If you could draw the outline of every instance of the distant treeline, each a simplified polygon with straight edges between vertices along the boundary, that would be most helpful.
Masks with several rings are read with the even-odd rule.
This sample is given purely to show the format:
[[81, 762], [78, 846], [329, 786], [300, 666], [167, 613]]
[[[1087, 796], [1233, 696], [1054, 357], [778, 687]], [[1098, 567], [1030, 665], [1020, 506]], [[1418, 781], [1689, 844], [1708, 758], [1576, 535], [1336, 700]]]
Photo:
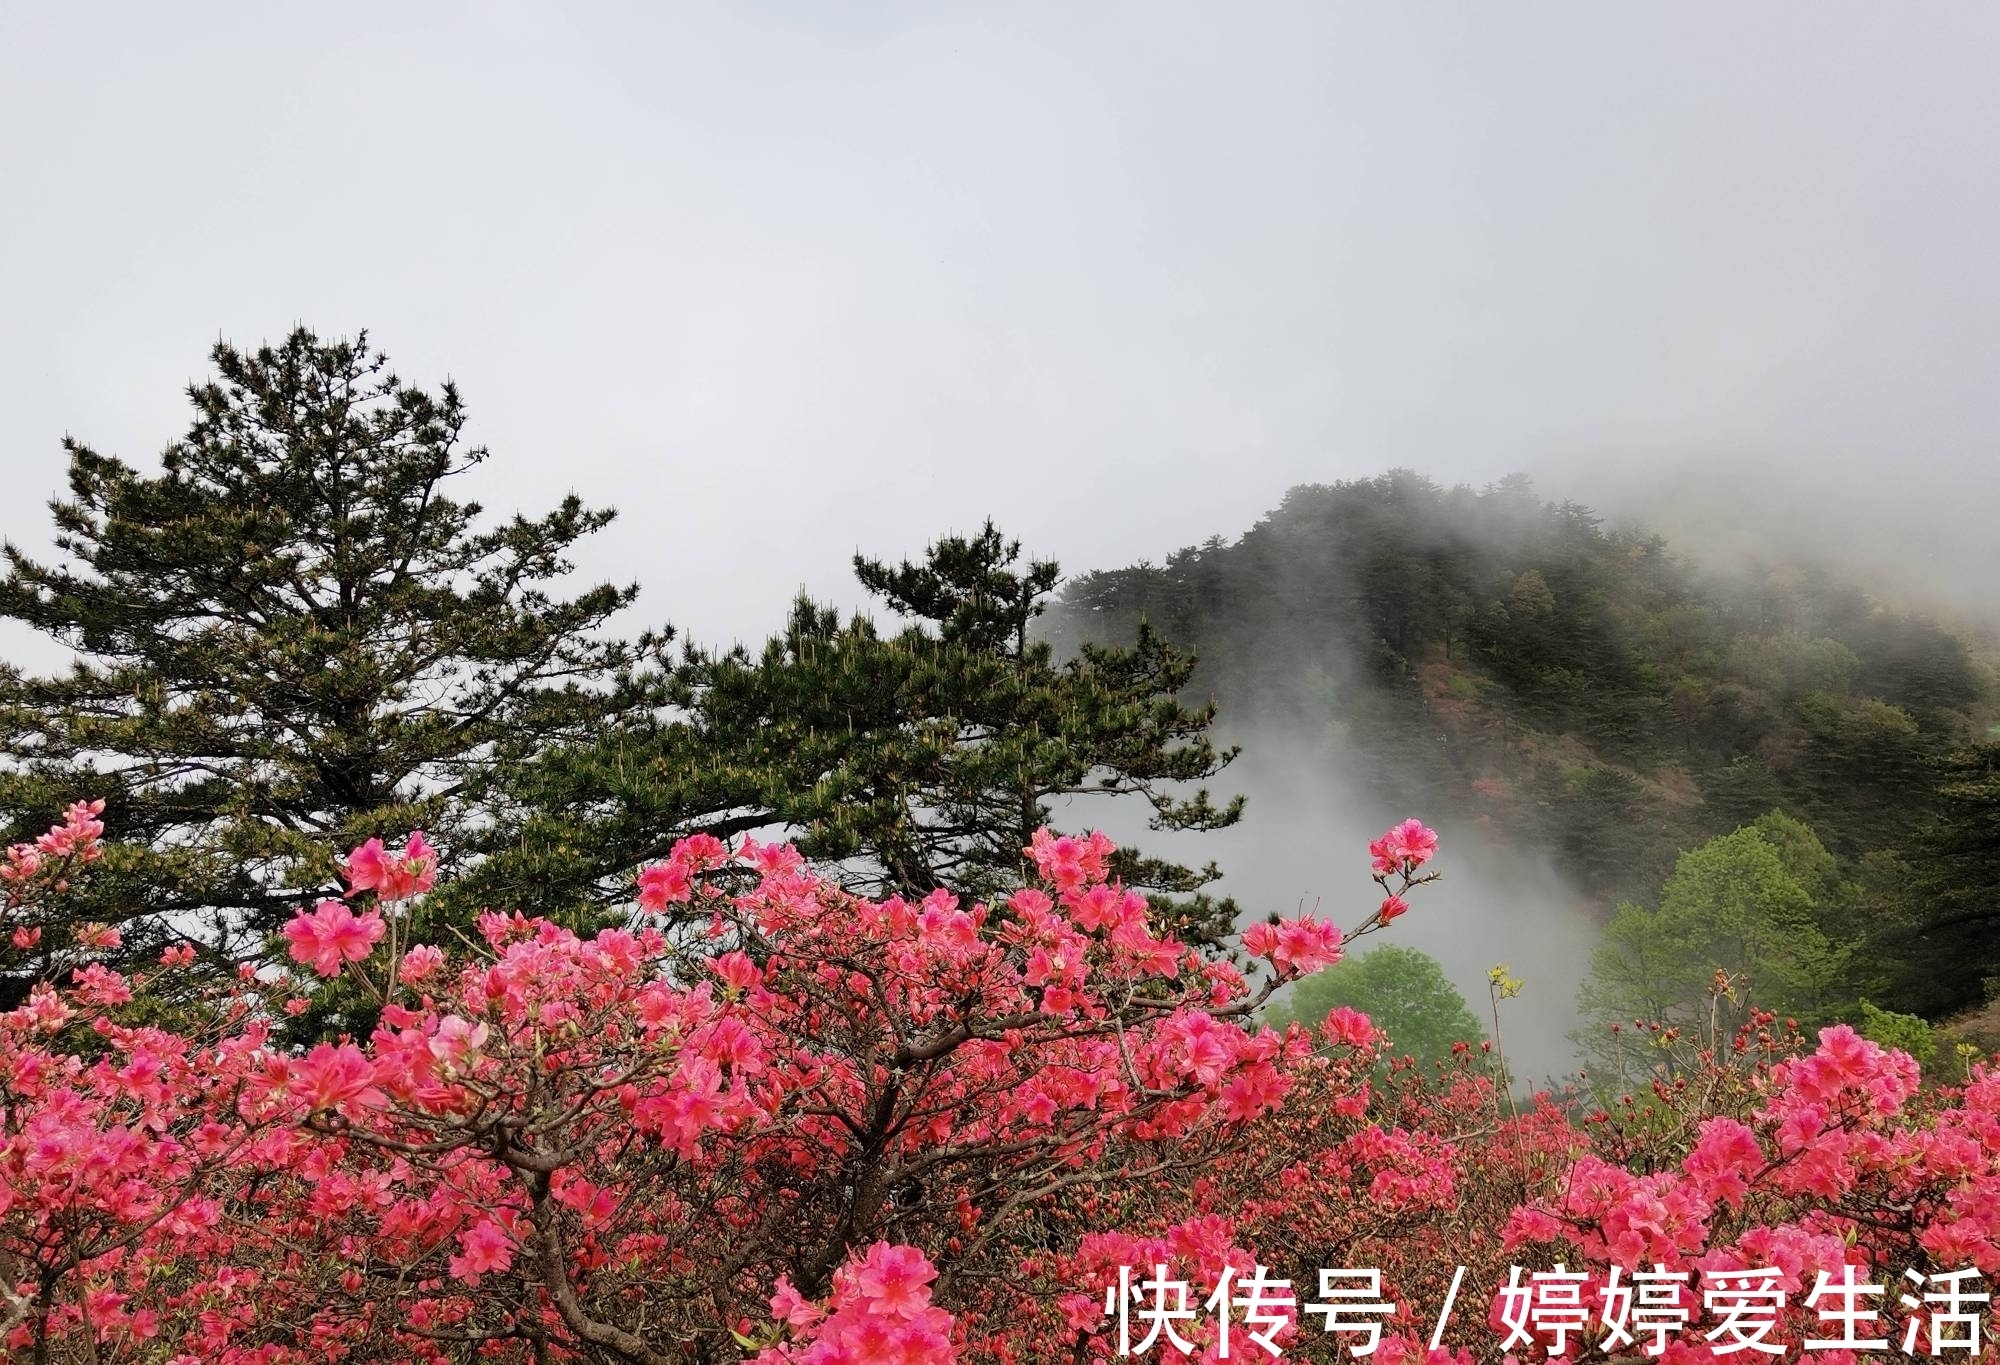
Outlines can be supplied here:
[[[1190, 663], [1151, 638], [1058, 662], [1030, 630], [1061, 575], [992, 527], [937, 538], [915, 562], [853, 561], [857, 579], [892, 622], [796, 599], [760, 650], [673, 648], [670, 627], [620, 636], [612, 619], [636, 605], [637, 585], [572, 583], [573, 548], [614, 515], [572, 496], [538, 516], [491, 517], [466, 496], [489, 452], [465, 439], [466, 409], [456, 388], [407, 385], [365, 338], [328, 340], [300, 327], [275, 346], [213, 348], [213, 374], [187, 390], [194, 420], [150, 470], [68, 440], [68, 496], [51, 503], [56, 556], [5, 546], [0, 617], [33, 628], [73, 660], [50, 676], [0, 664], [0, 844], [32, 841], [74, 800], [102, 800], [103, 853], [50, 917], [23, 923], [0, 894], [0, 1010], [94, 962], [130, 970], [191, 954], [213, 982], [286, 959], [279, 933], [301, 907], [341, 893], [347, 850], [423, 829], [447, 884], [413, 908], [408, 932], [434, 942], [470, 935], [483, 908], [521, 909], [581, 926], [628, 915], [635, 871], [687, 836], [783, 838], [850, 889], [873, 895], [999, 897], [1030, 874], [1025, 848], [1068, 795], [1113, 793], [1146, 802], [1155, 829], [1208, 830], [1235, 822], [1242, 804], [1200, 790], [1230, 759], [1210, 742], [1211, 708], [1180, 705]], [[1209, 944], [1232, 929], [1237, 909], [1202, 892], [1220, 873], [1125, 846], [1113, 866], [1124, 885], [1150, 893], [1157, 922]], [[336, 979], [286, 1024], [293, 1042], [367, 1032], [372, 1007]]]
[[1602, 905], [1656, 899], [1681, 854], [1777, 811], [1808, 826], [1838, 865], [1837, 891], [1818, 897], [1813, 914], [1829, 942], [1852, 946], [1846, 991], [1934, 1017], [1982, 1003], [2000, 964], [2000, 785], [1995, 782], [1996, 683], [1985, 648], [1915, 611], [1878, 602], [1827, 567], [1791, 564], [1719, 569], [1684, 561], [1657, 535], [1607, 528], [1587, 507], [1542, 501], [1522, 477], [1474, 491], [1399, 470], [1375, 479], [1300, 487], [1236, 542], [1215, 538], [1154, 563], [1083, 575], [1066, 586], [1047, 626], [1057, 651], [1132, 638], [1141, 621], [1198, 657], [1190, 692], [1220, 701], [1225, 725], [1277, 725], [1324, 742], [1327, 760], [1428, 812], [1483, 819], [1498, 836], [1547, 849]]
[[[423, 902], [421, 933], [461, 932], [485, 906], [520, 908], [584, 926], [629, 905], [634, 870], [688, 835], [783, 837], [859, 892], [994, 897], [1019, 884], [1031, 835], [1081, 794], [1124, 794], [1157, 830], [1212, 831], [1239, 820], [1215, 723], [1281, 727], [1378, 789], [1383, 808], [1483, 821], [1496, 837], [1548, 850], [1601, 905], [1624, 960], [1697, 993], [1717, 965], [1807, 1017], [1863, 1017], [1863, 1002], [1933, 1018], [1983, 1004], [2000, 969], [2000, 779], [1995, 779], [1995, 685], [1983, 646], [1810, 566], [1705, 571], [1676, 558], [1657, 537], [1608, 530], [1584, 507], [1542, 502], [1523, 480], [1449, 490], [1413, 474], [1299, 490], [1243, 538], [1071, 581], [992, 527], [939, 537], [913, 562], [853, 561], [883, 620], [798, 599], [760, 650], [676, 647], [669, 627], [620, 635], [637, 585], [572, 583], [573, 550], [614, 515], [571, 497], [541, 514], [494, 518], [465, 496], [489, 453], [468, 441], [459, 391], [405, 384], [364, 338], [324, 340], [302, 327], [273, 346], [213, 348], [213, 373], [187, 390], [193, 421], [150, 470], [69, 440], [67, 495], [51, 503], [55, 556], [5, 546], [0, 613], [63, 648], [73, 664], [48, 676], [0, 664], [0, 840], [31, 840], [73, 800], [103, 799], [104, 853], [54, 923], [0, 926], [0, 1007], [110, 946], [114, 966], [192, 952], [223, 982], [280, 951], [273, 937], [301, 905], [338, 892], [346, 849], [423, 828], [451, 888]], [[1221, 952], [1239, 908], [1209, 893], [1221, 870], [1124, 849], [1114, 869], [1177, 932]], [[329, 986], [291, 1026], [295, 1040], [365, 1028], [368, 1009]], [[1686, 999], [1635, 1001], [1597, 980], [1599, 1014], [1684, 1009]]]

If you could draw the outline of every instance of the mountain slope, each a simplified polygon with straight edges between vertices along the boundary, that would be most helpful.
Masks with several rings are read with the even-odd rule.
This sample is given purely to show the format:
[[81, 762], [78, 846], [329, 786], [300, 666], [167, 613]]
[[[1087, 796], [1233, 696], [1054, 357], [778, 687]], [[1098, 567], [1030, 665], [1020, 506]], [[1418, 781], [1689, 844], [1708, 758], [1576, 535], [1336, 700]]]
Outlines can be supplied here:
[[1201, 659], [1191, 688], [1221, 701], [1225, 725], [1278, 731], [1361, 763], [1363, 783], [1483, 822], [1496, 836], [1546, 849], [1600, 905], [1655, 893], [1678, 853], [1777, 808], [1808, 823], [1840, 861], [1852, 893], [1827, 927], [1849, 936], [1887, 915], [1897, 869], [1937, 823], [1941, 764], [1985, 736], [1995, 718], [1993, 672], [1979, 648], [1924, 617], [1884, 606], [1830, 572], [1783, 563], [1711, 573], [1675, 556], [1658, 536], [1607, 529], [1586, 507], [1543, 501], [1518, 477], [1484, 490], [1445, 488], [1405, 470], [1374, 479], [1299, 488], [1233, 544], [1216, 538], [1153, 563], [1083, 575], [1068, 584], [1047, 628], [1059, 647], [1129, 638], [1141, 618]]

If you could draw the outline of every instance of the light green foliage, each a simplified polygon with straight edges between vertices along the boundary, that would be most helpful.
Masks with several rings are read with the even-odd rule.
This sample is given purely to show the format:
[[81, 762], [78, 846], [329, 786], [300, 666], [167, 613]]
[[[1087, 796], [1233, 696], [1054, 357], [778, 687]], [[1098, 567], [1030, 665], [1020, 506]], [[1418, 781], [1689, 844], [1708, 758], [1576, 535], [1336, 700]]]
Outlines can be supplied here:
[[1296, 984], [1284, 1001], [1266, 1010], [1266, 1021], [1278, 1027], [1294, 1021], [1313, 1027], [1343, 1004], [1368, 1015], [1373, 1023], [1389, 1035], [1394, 1055], [1407, 1055], [1425, 1065], [1450, 1059], [1454, 1042], [1478, 1043], [1485, 1035], [1463, 996], [1454, 988], [1435, 959], [1420, 951], [1403, 945], [1386, 944], [1344, 960]]
[[1809, 825], [1781, 811], [1771, 811], [1749, 825], [1775, 851], [1784, 870], [1801, 885], [1817, 907], [1831, 905], [1839, 891], [1839, 863], [1825, 848]]
[[[1608, 1026], [1654, 1021], [1677, 1027], [1728, 1030], [1752, 1005], [1809, 1019], [1829, 1017], [1843, 1003], [1845, 974], [1854, 945], [1832, 940], [1820, 924], [1839, 896], [1835, 862], [1806, 825], [1775, 812], [1732, 833], [1714, 838], [1679, 858], [1655, 908], [1627, 903], [1614, 914], [1579, 996], [1580, 1011], [1588, 1022], [1582, 1040], [1599, 1061], [1632, 1058], [1633, 1034], [1613, 1039]], [[1721, 999], [1715, 996], [1717, 972], [1727, 974], [1730, 989]]]
[[1510, 595], [1510, 613], [1516, 617], [1529, 619], [1552, 615], [1556, 609], [1556, 601], [1546, 579], [1538, 570], [1531, 568], [1516, 577]]
[[1859, 660], [1851, 649], [1835, 640], [1794, 635], [1746, 635], [1730, 643], [1721, 671], [1731, 681], [1793, 701], [1815, 691], [1838, 695], [1848, 690], [1859, 668]]
[[1928, 1071], [1937, 1052], [1937, 1034], [1930, 1024], [1918, 1016], [1882, 1010], [1864, 999], [1859, 1005], [1860, 1022], [1858, 1031], [1866, 1038], [1883, 1046], [1898, 1049], [1908, 1053]]

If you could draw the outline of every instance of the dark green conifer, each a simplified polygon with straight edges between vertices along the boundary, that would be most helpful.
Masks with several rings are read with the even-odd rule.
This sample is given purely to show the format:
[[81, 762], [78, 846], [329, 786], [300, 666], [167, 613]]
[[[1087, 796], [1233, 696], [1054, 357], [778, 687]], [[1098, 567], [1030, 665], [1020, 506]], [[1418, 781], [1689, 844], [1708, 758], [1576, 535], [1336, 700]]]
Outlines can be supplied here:
[[[571, 914], [587, 905], [582, 887], [613, 900], [629, 870], [695, 830], [727, 835], [766, 828], [794, 840], [809, 857], [839, 866], [848, 885], [871, 894], [919, 896], [938, 886], [985, 897], [1019, 882], [1026, 842], [1041, 824], [1088, 825], [1092, 807], [1055, 809], [1062, 799], [1115, 793], [1144, 799], [1154, 829], [1215, 830], [1239, 819], [1241, 799], [1217, 806], [1197, 784], [1215, 776], [1234, 755], [1209, 739], [1214, 709], [1180, 702], [1193, 662], [1145, 629], [1130, 647], [1087, 646], [1064, 663], [1030, 629], [1060, 577], [1055, 563], [1028, 560], [989, 523], [977, 535], [940, 538], [921, 561], [890, 565], [857, 556], [854, 569], [864, 586], [910, 623], [891, 634], [863, 615], [842, 624], [834, 611], [801, 598], [786, 628], [759, 653], [689, 654], [675, 678], [678, 719], [627, 725], [589, 745], [557, 750], [511, 777], [513, 800], [529, 816], [505, 832], [462, 895]], [[1235, 910], [1200, 894], [1219, 872], [1125, 851], [1119, 870], [1128, 883], [1174, 898], [1185, 927], [1201, 936], [1225, 929]]]
[[15, 839], [43, 828], [69, 799], [104, 796], [110, 851], [85, 890], [64, 905], [79, 918], [122, 925], [131, 953], [156, 953], [162, 938], [195, 937], [220, 960], [251, 953], [299, 903], [334, 887], [336, 857], [363, 838], [425, 828], [449, 859], [462, 851], [495, 765], [589, 733], [642, 704], [659, 639], [613, 642], [594, 633], [637, 589], [600, 584], [567, 598], [551, 594], [573, 544], [611, 519], [572, 496], [544, 515], [483, 524], [479, 505], [455, 497], [460, 478], [488, 456], [464, 441], [465, 407], [452, 383], [430, 392], [401, 383], [365, 339], [324, 341], [303, 328], [252, 353], [217, 344], [212, 378], [189, 386], [194, 422], [149, 473], [68, 439], [70, 497], [52, 502], [61, 559], [47, 564], [8, 544], [0, 616], [28, 625], [73, 654], [70, 668], [45, 677], [0, 670], [0, 808]]

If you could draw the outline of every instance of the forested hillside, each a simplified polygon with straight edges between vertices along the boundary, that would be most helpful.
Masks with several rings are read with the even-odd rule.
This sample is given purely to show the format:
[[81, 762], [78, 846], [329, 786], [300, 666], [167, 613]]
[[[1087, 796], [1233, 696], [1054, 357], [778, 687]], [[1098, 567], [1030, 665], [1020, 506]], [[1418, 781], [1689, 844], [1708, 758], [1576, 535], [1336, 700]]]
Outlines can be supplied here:
[[1794, 564], [1710, 570], [1682, 560], [1657, 536], [1608, 528], [1587, 507], [1544, 501], [1519, 477], [1476, 492], [1400, 471], [1371, 480], [1299, 487], [1238, 541], [1209, 540], [1154, 563], [1083, 575], [1067, 585], [1049, 628], [1059, 650], [1131, 637], [1142, 620], [1199, 658], [1190, 691], [1220, 700], [1225, 726], [1281, 725], [1356, 764], [1355, 777], [1433, 810], [1479, 821], [1496, 837], [1546, 848], [1608, 916], [1620, 902], [1652, 906], [1682, 854], [1779, 811], [1823, 847], [1831, 869], [1808, 894], [1810, 927], [1843, 954], [1834, 995], [1852, 1008], [1862, 996], [1936, 1018], [1981, 1003], [1996, 966], [1991, 915], [1996, 818], [1993, 671], [1983, 643], [1961, 638], [1907, 604], [1879, 602], [1824, 568]]
[[[557, 596], [574, 544], [610, 520], [571, 497], [544, 514], [495, 521], [455, 493], [486, 451], [463, 446], [457, 389], [406, 386], [377, 351], [299, 329], [277, 347], [217, 346], [191, 429], [150, 471], [73, 441], [52, 559], [6, 545], [0, 612], [69, 650], [66, 672], [0, 666], [0, 1362], [586, 1361], [868, 1365], [1110, 1358], [1115, 1294], [1131, 1272], [1286, 1286], [1330, 1265], [1372, 1265], [1387, 1306], [1555, 1263], [1599, 1284], [1629, 1265], [1743, 1266], [1800, 1247], [1799, 1268], [2000, 1263], [1988, 1209], [2000, 1202], [2000, 1074], [1981, 1058], [2000, 817], [1991, 672], [1976, 643], [1801, 569], [1710, 575], [1513, 482], [1480, 494], [1405, 476], [1298, 492], [1245, 538], [1074, 583], [988, 523], [898, 562], [855, 556], [855, 578], [894, 623], [800, 599], [762, 650], [669, 649], [669, 629], [611, 634], [632, 586]], [[1517, 998], [1576, 983], [1590, 1074], [1538, 1091]], [[1271, 756], [1377, 789], [1357, 806], [1446, 813], [1355, 838], [1328, 832], [1349, 792], [1305, 782], [1294, 805], [1254, 794]], [[1535, 968], [1487, 967], [1480, 1012], [1422, 945], [1484, 937]], [[1603, 931], [1565, 954], [1534, 897], [1594, 903]], [[1475, 1312], [1439, 1362], [1510, 1361]], [[1524, 895], [1502, 868], [1524, 846], [1562, 870]], [[1104, 800], [1144, 829], [1145, 853], [1092, 827]], [[1227, 1317], [1193, 1325], [1186, 1358], [1219, 1359]], [[1383, 1359], [1416, 1360], [1420, 1337], [1382, 1328]], [[1305, 837], [1238, 818], [1268, 799]], [[1444, 866], [1470, 893], [1451, 910], [1430, 893]], [[1306, 1337], [1297, 1359], [1349, 1358], [1354, 1348]], [[1261, 748], [1240, 770], [1219, 715]], [[1198, 845], [1241, 837], [1228, 876]]]

